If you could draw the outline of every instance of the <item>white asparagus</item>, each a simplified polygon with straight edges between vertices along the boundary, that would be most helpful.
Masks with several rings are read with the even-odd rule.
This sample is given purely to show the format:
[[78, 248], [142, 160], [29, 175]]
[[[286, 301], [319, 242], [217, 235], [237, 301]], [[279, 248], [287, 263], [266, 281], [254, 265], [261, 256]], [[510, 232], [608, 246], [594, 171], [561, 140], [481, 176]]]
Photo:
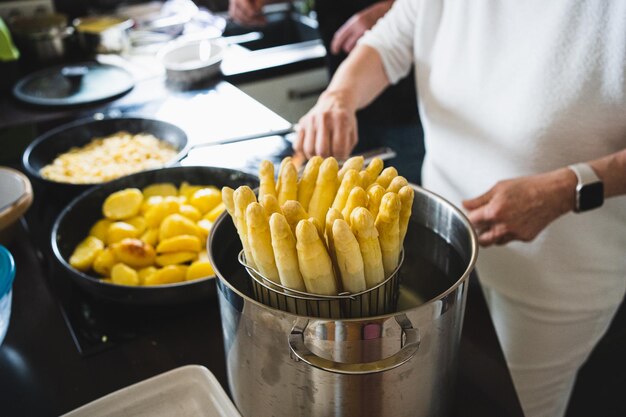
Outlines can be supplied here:
[[367, 285], [367, 288], [372, 288], [385, 280], [385, 273], [383, 264], [378, 232], [375, 226], [375, 219], [367, 209], [361, 207], [355, 209], [351, 215], [352, 230], [358, 242], [364, 265], [364, 274]]
[[333, 239], [338, 268], [343, 290], [353, 294], [366, 290], [367, 288], [364, 272], [364, 267], [362, 255], [356, 238], [345, 220], [338, 219], [333, 222]]
[[387, 167], [382, 171], [378, 177], [375, 182], [382, 186], [385, 190], [387, 188], [393, 179], [394, 178], [399, 175], [395, 167]]
[[314, 190], [320, 167], [323, 161], [323, 158], [319, 156], [313, 156], [307, 163], [298, 184], [298, 194], [297, 198], [304, 210], [308, 210], [309, 204]]
[[345, 174], [351, 169], [353, 169], [358, 172], [361, 170], [364, 164], [364, 156], [353, 156], [346, 160], [337, 174], [338, 176], [338, 181], [341, 182]]
[[368, 196], [368, 203], [367, 208], [372, 214], [375, 220], [377, 216], [379, 211], [380, 205], [382, 198], [385, 193], [385, 189], [380, 185], [375, 183], [367, 190]]
[[281, 283], [276, 264], [272, 245], [268, 219], [263, 208], [259, 203], [254, 202], [249, 204], [246, 210], [246, 216], [249, 246], [256, 264], [256, 269], [265, 277], [276, 283]]
[[397, 177], [393, 178], [386, 190], [387, 192], [391, 192], [398, 193], [401, 188], [409, 184], [405, 177], [401, 176], [395, 176]]
[[259, 190], [259, 201], [266, 195], [271, 195], [277, 197], [276, 187], [275, 180], [275, 170], [274, 166], [271, 162], [267, 160], [263, 160], [260, 165], [259, 170], [259, 177], [260, 181]]
[[357, 170], [349, 169], [345, 174], [341, 182], [333, 202], [332, 208], [337, 210], [341, 212], [345, 206], [347, 200], [350, 193], [353, 188], [359, 185], [359, 178]]
[[400, 252], [399, 229], [399, 216], [401, 205], [399, 196], [395, 193], [386, 193], [382, 199], [379, 212], [375, 222], [375, 225], [378, 230], [384, 268], [386, 277], [390, 276], [398, 265]]
[[278, 192], [278, 201], [281, 205], [290, 200], [297, 200], [297, 185], [298, 175], [297, 170], [294, 165], [290, 161], [283, 166], [283, 168], [280, 173], [280, 182], [281, 184], [280, 189]]
[[399, 224], [399, 231], [400, 235], [399, 239], [400, 243], [400, 246], [402, 246], [407, 233], [410, 218], [412, 210], [412, 206], [414, 201], [414, 191], [412, 187], [407, 185], [400, 189], [398, 194], [400, 198], [401, 202], [401, 206]]
[[247, 264], [252, 267], [256, 267], [256, 264], [248, 242], [246, 215], [246, 210], [248, 205], [256, 201], [256, 197], [253, 191], [247, 186], [240, 186], [233, 192], [234, 210], [234, 220], [242, 245], [245, 255]]
[[331, 157], [325, 159], [321, 165], [313, 194], [310, 202], [308, 211], [309, 215], [316, 218], [320, 224], [324, 224], [327, 211], [331, 206], [338, 188], [338, 178], [337, 180], [338, 165], [335, 158]]
[[352, 211], [357, 207], [367, 207], [368, 198], [367, 193], [360, 187], [354, 187], [351, 191], [346, 202], [346, 204], [342, 211], [343, 218], [349, 223], [350, 216]]
[[285, 287], [299, 291], [306, 291], [299, 265], [296, 247], [296, 240], [284, 215], [277, 213], [271, 215], [269, 223], [272, 245], [274, 252], [274, 256], [280, 279], [281, 284]]
[[296, 230], [296, 245], [300, 270], [304, 280], [307, 292], [315, 294], [328, 295], [337, 295], [338, 292], [333, 271], [332, 263], [326, 247], [319, 237], [317, 229], [312, 223], [307, 220], [301, 220], [298, 224]]

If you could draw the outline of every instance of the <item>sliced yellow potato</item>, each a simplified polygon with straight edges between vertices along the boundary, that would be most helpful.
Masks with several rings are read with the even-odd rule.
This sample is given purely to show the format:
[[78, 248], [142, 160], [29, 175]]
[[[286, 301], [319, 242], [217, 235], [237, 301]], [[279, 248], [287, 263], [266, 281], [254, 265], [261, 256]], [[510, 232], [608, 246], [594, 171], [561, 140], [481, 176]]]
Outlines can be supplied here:
[[188, 268], [186, 272], [186, 281], [209, 277], [210, 276], [214, 276], [215, 274], [211, 264], [207, 261], [194, 261]]
[[154, 247], [139, 239], [133, 238], [126, 238], [119, 242], [112, 245], [111, 247], [117, 259], [125, 264], [134, 268], [143, 268], [154, 264], [156, 256], [156, 253]]
[[153, 246], [154, 247], [157, 245], [158, 241], [159, 233], [159, 229], [157, 228], [150, 228], [152, 229], [148, 229], [141, 235], [140, 239], [145, 242]]
[[199, 221], [198, 220], [197, 224], [202, 235], [203, 240], [204, 240], [208, 237], [213, 226], [213, 222], [210, 221], [205, 219], [203, 219]]
[[153, 184], [148, 186], [143, 189], [144, 198], [148, 198], [154, 196], [178, 196], [178, 189], [174, 184], [170, 183], [159, 183]]
[[140, 285], [144, 285], [147, 279], [152, 275], [158, 271], [158, 269], [157, 268], [153, 266], [149, 266], [138, 270], [138, 276]]
[[90, 269], [93, 263], [96, 258], [104, 248], [104, 243], [99, 239], [93, 236], [89, 236], [77, 245], [69, 260], [71, 266], [79, 270], [84, 272]]
[[210, 211], [222, 201], [221, 191], [216, 188], [212, 187], [208, 187], [199, 190], [194, 193], [189, 200], [189, 203], [198, 209], [202, 213], [206, 213]]
[[186, 252], [178, 252], [168, 253], [156, 256], [156, 265], [162, 266], [175, 265], [192, 261], [196, 260], [198, 256], [197, 252], [184, 251]]
[[185, 182], [182, 182], [179, 188], [179, 195], [184, 197], [188, 200], [192, 197], [195, 192], [204, 188], [208, 188], [208, 186], [196, 185], [191, 185], [187, 182], [183, 181]]
[[182, 235], [192, 235], [200, 237], [200, 231], [198, 226], [191, 220], [179, 214], [175, 213], [167, 216], [161, 223], [159, 230], [159, 241], [175, 236]]
[[117, 262], [115, 255], [111, 248], [106, 247], [96, 257], [93, 262], [92, 269], [97, 273], [103, 276], [109, 276], [112, 268]]
[[159, 227], [164, 218], [171, 214], [178, 213], [180, 206], [179, 202], [174, 200], [164, 200], [148, 209], [145, 214], [145, 218], [147, 227], [152, 228]]
[[107, 242], [107, 235], [108, 229], [112, 222], [111, 220], [105, 219], [101, 219], [94, 224], [90, 230], [89, 235], [93, 236], [99, 239], [106, 244]]
[[164, 197], [162, 196], [150, 196], [152, 197], [145, 198], [140, 210], [142, 214], [144, 214], [151, 208], [164, 201]]
[[159, 285], [175, 283], [184, 281], [186, 276], [186, 272], [188, 267], [183, 265], [169, 265], [157, 270], [154, 274], [147, 276], [144, 285]]
[[147, 228], [145, 218], [141, 216], [136, 216], [129, 219], [125, 220], [125, 222], [133, 226], [134, 226], [137, 231], [137, 236], [139, 236], [143, 234]]
[[143, 200], [143, 196], [140, 190], [136, 188], [129, 188], [112, 193], [106, 198], [102, 208], [105, 217], [114, 220], [121, 220], [130, 218], [135, 216], [139, 213]]
[[202, 215], [200, 211], [195, 207], [189, 204], [182, 204], [180, 207], [179, 212], [184, 216], [195, 222], [199, 221], [202, 217]]
[[139, 279], [137, 271], [130, 267], [122, 263], [117, 263], [112, 267], [111, 272], [111, 279], [113, 283], [121, 285], [135, 286], [139, 285]]
[[200, 239], [196, 236], [192, 235], [179, 235], [173, 237], [161, 240], [157, 246], [156, 250], [160, 255], [160, 253], [183, 252], [185, 251], [190, 252], [199, 252], [201, 249], [201, 243]]
[[109, 227], [107, 234], [107, 244], [111, 245], [120, 241], [127, 238], [133, 238], [138, 237], [139, 234], [136, 228], [132, 225], [128, 223], [124, 222], [113, 222]]
[[221, 213], [225, 210], [225, 206], [223, 202], [221, 202], [216, 206], [204, 216], [204, 219], [214, 222]]

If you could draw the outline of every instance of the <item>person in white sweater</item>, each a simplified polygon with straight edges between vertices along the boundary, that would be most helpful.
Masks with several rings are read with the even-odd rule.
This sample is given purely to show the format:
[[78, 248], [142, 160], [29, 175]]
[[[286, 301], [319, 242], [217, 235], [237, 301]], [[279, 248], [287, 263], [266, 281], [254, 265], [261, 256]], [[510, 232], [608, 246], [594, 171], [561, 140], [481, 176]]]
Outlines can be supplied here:
[[420, 113], [425, 133], [426, 156], [423, 168], [423, 185], [465, 209], [477, 232], [481, 248], [477, 271], [526, 417], [558, 417], [564, 414], [577, 372], [607, 328], [626, 291], [626, 58], [626, 1], [522, 0], [398, 0], [387, 15], [363, 38], [337, 72], [313, 109], [301, 119], [295, 149], [310, 155], [346, 157], [357, 141], [354, 112], [371, 101], [388, 85], [396, 82], [415, 64]]

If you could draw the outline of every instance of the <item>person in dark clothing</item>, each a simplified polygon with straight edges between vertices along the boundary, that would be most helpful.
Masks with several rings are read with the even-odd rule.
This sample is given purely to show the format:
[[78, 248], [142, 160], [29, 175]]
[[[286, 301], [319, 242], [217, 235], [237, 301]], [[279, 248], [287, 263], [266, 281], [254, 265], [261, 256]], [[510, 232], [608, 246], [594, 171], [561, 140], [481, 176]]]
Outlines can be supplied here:
[[[397, 84], [390, 87], [368, 106], [357, 113], [358, 129], [358, 143], [352, 152], [359, 153], [383, 146], [388, 146], [396, 152], [397, 156], [385, 164], [395, 166], [400, 174], [405, 176], [411, 183], [421, 184], [421, 167], [424, 154], [423, 134], [417, 110], [417, 103], [414, 72]], [[326, 58], [329, 75], [332, 76], [339, 66], [348, 55], [364, 32], [370, 29], [391, 7], [393, 0], [378, 1], [374, 0], [315, 0], [319, 32], [327, 52]], [[230, 0], [229, 12], [234, 19], [243, 24], [259, 26], [265, 22], [261, 12], [262, 7], [269, 0]]]

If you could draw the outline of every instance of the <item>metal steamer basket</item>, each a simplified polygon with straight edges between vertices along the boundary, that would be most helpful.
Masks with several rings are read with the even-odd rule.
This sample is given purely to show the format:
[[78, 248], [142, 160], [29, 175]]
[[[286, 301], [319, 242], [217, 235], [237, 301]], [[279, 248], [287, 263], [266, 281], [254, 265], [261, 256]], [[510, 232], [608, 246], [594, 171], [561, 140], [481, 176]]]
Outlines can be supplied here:
[[251, 283], [255, 300], [265, 305], [299, 315], [311, 316], [325, 318], [360, 318], [385, 314], [395, 311], [399, 294], [399, 286], [401, 279], [399, 272], [405, 253], [401, 252], [398, 266], [391, 275], [378, 285], [364, 291], [352, 294], [347, 292], [340, 293], [335, 296], [328, 296], [308, 293], [288, 288], [272, 281], [247, 264], [243, 249], [239, 254], [238, 259], [240, 263], [246, 270], [252, 279]]
[[[343, 306], [336, 316], [331, 309], [327, 315], [313, 309], [302, 310], [286, 302], [299, 299], [290, 293], [282, 306], [261, 298], [254, 288], [256, 283], [237, 259], [242, 246], [229, 216], [220, 216], [211, 231], [209, 255], [218, 277], [218, 291], [222, 320], [229, 387], [236, 405], [243, 416], [276, 417], [309, 416], [355, 416], [434, 417], [447, 415], [457, 368], [457, 355], [462, 326], [468, 278], [474, 267], [477, 255], [476, 237], [468, 220], [458, 209], [440, 197], [419, 187], [415, 187], [413, 211], [404, 245], [404, 260], [398, 272], [403, 278], [399, 283], [397, 305], [384, 312], [362, 317]], [[280, 293], [274, 286], [272, 294]]]

